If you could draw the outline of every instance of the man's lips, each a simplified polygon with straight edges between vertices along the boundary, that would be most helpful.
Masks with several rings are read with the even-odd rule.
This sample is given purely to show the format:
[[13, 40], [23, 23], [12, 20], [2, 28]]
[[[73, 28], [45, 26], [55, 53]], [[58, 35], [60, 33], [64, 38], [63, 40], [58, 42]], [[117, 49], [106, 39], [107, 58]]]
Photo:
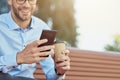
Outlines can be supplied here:
[[25, 13], [29, 13], [31, 11], [27, 10], [23, 10], [20, 12]]
[[27, 11], [25, 10], [20, 12], [24, 15], [28, 15], [30, 12], [28, 9]]

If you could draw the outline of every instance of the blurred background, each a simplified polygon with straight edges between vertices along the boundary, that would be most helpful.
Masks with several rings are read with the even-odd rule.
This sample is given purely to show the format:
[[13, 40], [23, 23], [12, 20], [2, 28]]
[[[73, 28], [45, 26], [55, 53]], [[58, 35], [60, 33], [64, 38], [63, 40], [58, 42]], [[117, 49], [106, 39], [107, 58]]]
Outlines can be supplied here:
[[[38, 0], [37, 6], [38, 4], [37, 10], [34, 15], [40, 18], [46, 22], [51, 29], [53, 29], [58, 30], [57, 39], [67, 41], [70, 46], [85, 50], [104, 51], [120, 51], [120, 4], [120, 0]], [[4, 13], [9, 11], [9, 7], [7, 4], [7, 0], [0, 0], [0, 14]]]

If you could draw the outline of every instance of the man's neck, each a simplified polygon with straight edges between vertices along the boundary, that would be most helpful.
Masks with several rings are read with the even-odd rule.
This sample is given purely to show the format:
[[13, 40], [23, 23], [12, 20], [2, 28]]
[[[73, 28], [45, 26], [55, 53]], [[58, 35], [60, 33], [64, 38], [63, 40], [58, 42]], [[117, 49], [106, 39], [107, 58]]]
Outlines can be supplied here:
[[21, 20], [17, 18], [13, 15], [13, 17], [12, 15], [13, 19], [20, 28], [24, 29], [28, 27], [29, 27], [31, 20], [32, 19], [22, 20]]
[[19, 26], [23, 29], [27, 28], [30, 24], [31, 20], [22, 21], [20, 20], [16, 22]]

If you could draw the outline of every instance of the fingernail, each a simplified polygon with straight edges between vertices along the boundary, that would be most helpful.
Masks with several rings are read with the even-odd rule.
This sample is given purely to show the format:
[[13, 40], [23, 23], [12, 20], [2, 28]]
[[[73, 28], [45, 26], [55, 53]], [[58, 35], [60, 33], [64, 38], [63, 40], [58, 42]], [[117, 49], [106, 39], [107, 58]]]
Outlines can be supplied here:
[[48, 39], [44, 39], [46, 43], [48, 40]]

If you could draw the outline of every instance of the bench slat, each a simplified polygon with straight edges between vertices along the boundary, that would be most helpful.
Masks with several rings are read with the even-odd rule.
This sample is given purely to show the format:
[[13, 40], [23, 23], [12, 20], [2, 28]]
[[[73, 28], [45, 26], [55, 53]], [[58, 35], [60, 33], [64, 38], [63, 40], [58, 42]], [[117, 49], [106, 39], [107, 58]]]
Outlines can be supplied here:
[[[74, 49], [70, 49], [71, 65], [71, 70], [66, 73], [66, 79], [64, 80], [120, 80], [120, 54], [115, 54], [107, 52], [100, 52], [92, 51], [82, 50]], [[35, 77], [39, 80], [45, 80], [45, 78], [44, 74], [39, 66], [37, 64], [37, 69], [35, 73]]]

